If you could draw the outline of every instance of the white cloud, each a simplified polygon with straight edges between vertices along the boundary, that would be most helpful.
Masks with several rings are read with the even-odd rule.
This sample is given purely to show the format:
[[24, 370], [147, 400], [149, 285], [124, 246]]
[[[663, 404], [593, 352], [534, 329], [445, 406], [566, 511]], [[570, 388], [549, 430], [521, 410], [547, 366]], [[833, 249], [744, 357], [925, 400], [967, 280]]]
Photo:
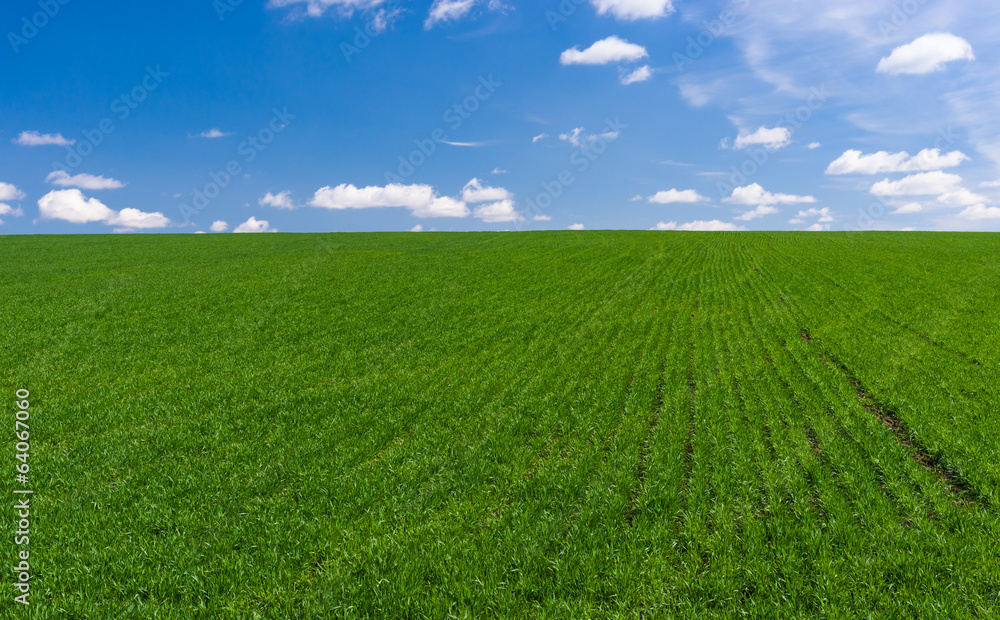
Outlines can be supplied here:
[[917, 202], [911, 202], [903, 205], [895, 209], [892, 213], [895, 214], [908, 214], [922, 212], [923, 208], [921, 204]]
[[222, 131], [218, 128], [212, 128], [212, 129], [204, 131], [196, 135], [195, 137], [206, 138], [218, 138], [225, 137], [233, 135], [232, 133], [227, 133]]
[[47, 175], [45, 180], [51, 184], [63, 187], [76, 187], [84, 189], [92, 190], [115, 189], [125, 187], [123, 183], [114, 179], [82, 173], [71, 176], [66, 171], [60, 170], [55, 170]]
[[982, 195], [974, 193], [963, 187], [942, 194], [937, 198], [937, 202], [946, 206], [956, 207], [973, 205], [986, 202], [988, 198]]
[[939, 195], [956, 190], [962, 184], [962, 178], [958, 175], [936, 171], [931, 171], [907, 176], [897, 181], [884, 180], [876, 183], [870, 189], [871, 194], [881, 196]]
[[937, 148], [921, 150], [918, 154], [912, 157], [905, 151], [894, 153], [882, 151], [866, 155], [857, 150], [848, 150], [830, 164], [826, 170], [826, 174], [834, 175], [853, 174], [871, 174], [901, 172], [932, 171], [957, 166], [970, 159], [965, 154], [957, 150], [942, 155], [941, 150]]
[[476, 0], [435, 0], [424, 23], [424, 28], [429, 29], [441, 22], [452, 21], [463, 17], [470, 12], [476, 3]]
[[584, 230], [585, 228], [584, 224], [580, 223], [575, 223], [570, 225], [566, 228], [569, 230]]
[[648, 57], [648, 52], [644, 47], [631, 43], [616, 36], [611, 36], [596, 42], [589, 47], [582, 51], [576, 46], [561, 53], [560, 60], [561, 65], [602, 65], [616, 62], [633, 61]]
[[592, 5], [596, 8], [598, 15], [603, 15], [609, 13], [619, 20], [633, 21], [640, 19], [657, 18], [669, 15], [675, 11], [671, 0], [590, 0]]
[[235, 233], [252, 233], [277, 232], [277, 230], [272, 228], [267, 220], [258, 220], [252, 216], [249, 219], [238, 226], [232, 231]]
[[507, 170], [499, 168], [500, 167], [495, 167], [491, 172], [491, 174], [497, 175], [502, 174], [507, 174], [508, 172]]
[[25, 193], [14, 185], [9, 183], [0, 182], [0, 201], [22, 200], [26, 197]]
[[14, 185], [9, 183], [0, 182], [0, 215], [13, 215], [19, 218], [23, 213], [22, 209], [11, 207], [6, 201], [20, 200], [25, 198], [26, 194]]
[[830, 222], [834, 221], [829, 208], [824, 207], [819, 209], [815, 208], [811, 208], [807, 210], [800, 210], [797, 215], [797, 218], [802, 218], [819, 217], [819, 222]]
[[1000, 207], [988, 207], [983, 204], [978, 204], [965, 208], [958, 216], [964, 219], [973, 220], [1000, 219]]
[[522, 215], [515, 210], [513, 201], [508, 199], [481, 205], [474, 209], [473, 214], [476, 217], [487, 223], [519, 221], [524, 219]]
[[808, 231], [813, 231], [817, 232], [822, 231], [827, 231], [831, 228], [829, 224], [824, 224], [816, 223], [805, 229]]
[[626, 85], [646, 81], [652, 77], [652, 73], [651, 69], [647, 64], [628, 73], [623, 73], [620, 77], [621, 84]]
[[52, 190], [38, 200], [39, 212], [42, 220], [59, 219], [73, 223], [106, 222], [114, 218], [117, 214], [101, 202], [95, 198], [87, 199], [79, 189]]
[[79, 189], [52, 190], [38, 200], [39, 212], [42, 220], [59, 219], [73, 223], [102, 222], [109, 225], [118, 226], [128, 230], [140, 228], [163, 228], [171, 223], [161, 212], [148, 213], [132, 208], [126, 208], [117, 213], [95, 198], [86, 198]]
[[305, 5], [304, 14], [310, 17], [319, 17], [330, 7], [337, 7], [343, 16], [350, 16], [356, 10], [363, 10], [380, 6], [389, 0], [270, 0], [267, 6], [276, 7], [295, 6], [301, 4]]
[[748, 221], [780, 212], [776, 207], [765, 205], [758, 205], [755, 209], [746, 212], [735, 218], [744, 221]]
[[822, 147], [821, 143], [817, 142], [811, 142], [805, 147], [808, 149], [812, 150]]
[[965, 39], [949, 33], [935, 33], [922, 36], [907, 44], [895, 48], [888, 57], [881, 58], [876, 71], [893, 75], [902, 74], [924, 74], [941, 70], [946, 63], [958, 60], [975, 60], [972, 47]]
[[462, 198], [466, 203], [493, 202], [507, 200], [513, 197], [513, 194], [504, 188], [497, 187], [483, 186], [481, 181], [477, 178], [473, 178], [463, 187], [462, 194]]
[[295, 205], [290, 197], [291, 191], [287, 190], [274, 194], [268, 192], [262, 197], [258, 199], [258, 204], [261, 206], [267, 206], [282, 209], [294, 209]]
[[748, 186], [738, 187], [734, 189], [730, 197], [723, 199], [723, 202], [742, 205], [763, 205], [809, 203], [817, 202], [815, 198], [811, 196], [804, 196], [784, 194], [774, 194], [766, 191], [759, 184], [755, 183]]
[[794, 218], [790, 220], [789, 219], [789, 224], [797, 225], [806, 223], [804, 222], [806, 221], [800, 218]]
[[721, 221], [722, 220], [698, 220], [678, 225], [674, 222], [663, 223], [663, 222], [658, 223], [656, 229], [659, 230], [701, 231], [737, 231], [746, 230], [744, 226], [740, 226], [735, 224]]
[[980, 183], [979, 186], [981, 188], [1000, 188], [1000, 180], [996, 180], [994, 181], [985, 181]]
[[615, 131], [611, 131], [600, 134], [595, 134], [585, 135], [583, 127], [578, 127], [567, 133], [559, 134], [559, 139], [568, 142], [575, 147], [581, 147], [589, 143], [594, 142], [600, 139], [607, 140], [613, 140], [617, 138], [619, 133]]
[[170, 220], [160, 212], [147, 213], [133, 208], [124, 208], [111, 219], [105, 222], [108, 224], [118, 226], [129, 230], [136, 229], [163, 228], [170, 225]]
[[223, 232], [227, 231], [229, 227], [227, 222], [221, 220], [217, 220], [211, 224], [210, 230], [214, 232]]
[[550, 216], [542, 214], [541, 215], [537, 215], [532, 218], [533, 221], [551, 221], [551, 216]]
[[532, 138], [532, 143], [534, 143], [547, 137], [548, 137], [548, 134], [544, 133], [542, 133], [537, 135]]
[[418, 224], [416, 225], [410, 229], [410, 232], [421, 232], [424, 230], [423, 229], [422, 225]]
[[781, 127], [769, 128], [762, 126], [752, 133], [748, 133], [741, 131], [734, 143], [734, 148], [741, 149], [756, 145], [762, 145], [766, 148], [772, 150], [776, 150], [788, 145], [791, 140], [791, 134], [788, 128]]
[[707, 198], [698, 194], [696, 190], [683, 190], [672, 189], [664, 191], [660, 191], [653, 195], [648, 197], [648, 201], [652, 203], [662, 204], [679, 203], [694, 203], [709, 200]]
[[46, 145], [69, 146], [75, 144], [76, 140], [68, 140], [63, 137], [61, 133], [51, 134], [41, 134], [37, 131], [22, 131], [20, 135], [11, 142], [25, 146], [39, 146]]

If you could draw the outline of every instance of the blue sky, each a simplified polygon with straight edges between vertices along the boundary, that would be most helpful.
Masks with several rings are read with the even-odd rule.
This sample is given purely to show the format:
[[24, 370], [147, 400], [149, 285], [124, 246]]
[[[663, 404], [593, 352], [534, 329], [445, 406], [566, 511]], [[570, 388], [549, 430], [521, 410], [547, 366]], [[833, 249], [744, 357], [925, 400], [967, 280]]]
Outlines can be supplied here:
[[597, 229], [1000, 230], [1000, 46], [995, 35], [1000, 5], [960, 0], [738, 0], [714, 2], [671, 0], [568, 0], [530, 4], [504, 0], [181, 0], [171, 3], [119, 3], [73, 0], [17, 1], [0, 8], [5, 36], [0, 124], [0, 233], [38, 233]]

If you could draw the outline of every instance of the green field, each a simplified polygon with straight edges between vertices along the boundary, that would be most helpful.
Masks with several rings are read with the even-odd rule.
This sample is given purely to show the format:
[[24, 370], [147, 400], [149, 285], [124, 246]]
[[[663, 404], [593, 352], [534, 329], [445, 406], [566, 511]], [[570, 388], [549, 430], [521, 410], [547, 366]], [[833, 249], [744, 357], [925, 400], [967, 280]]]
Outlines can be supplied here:
[[[14, 486], [16, 389], [30, 390], [31, 606], [15, 605], [10, 573], [3, 587], [3, 617], [64, 618], [910, 618], [987, 618], [1000, 616], [1000, 236], [991, 234], [553, 232], [533, 233], [1, 237], [2, 329], [3, 489], [8, 505]], [[0, 516], [8, 564], [14, 567], [16, 511]]]

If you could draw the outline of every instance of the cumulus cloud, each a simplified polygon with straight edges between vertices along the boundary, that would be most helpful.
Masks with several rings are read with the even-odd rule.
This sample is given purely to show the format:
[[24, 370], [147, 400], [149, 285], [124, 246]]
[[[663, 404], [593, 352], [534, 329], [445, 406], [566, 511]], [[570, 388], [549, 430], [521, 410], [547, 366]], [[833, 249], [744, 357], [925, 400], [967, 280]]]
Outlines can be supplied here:
[[410, 229], [410, 232], [422, 232], [423, 230], [423, 226], [419, 224], [416, 225]]
[[640, 19], [653, 19], [670, 15], [674, 10], [671, 0], [590, 0], [599, 15], [610, 14], [619, 20], [634, 21]]
[[7, 201], [20, 200], [25, 198], [26, 194], [14, 185], [9, 183], [0, 182], [0, 215], [13, 215], [16, 217], [23, 215], [23, 211], [19, 208], [15, 208], [8, 204]]
[[822, 147], [821, 143], [817, 142], [811, 142], [805, 147], [808, 149], [812, 150]]
[[646, 81], [652, 77], [652, 73], [651, 68], [647, 65], [645, 65], [627, 73], [623, 72], [620, 78], [620, 82], [624, 85], [629, 85], [635, 83]]
[[941, 70], [946, 63], [958, 60], [975, 60], [972, 47], [965, 39], [949, 33], [935, 33], [922, 36], [909, 43], [893, 49], [889, 56], [881, 59], [877, 67], [877, 72], [892, 74], [924, 74]]
[[765, 205], [758, 205], [755, 209], [745, 212], [736, 218], [737, 220], [748, 221], [780, 212], [776, 207]]
[[267, 220], [257, 220], [255, 217], [251, 216], [248, 220], [240, 224], [232, 231], [235, 233], [252, 233], [277, 232], [277, 230], [271, 227]]
[[224, 232], [228, 230], [229, 226], [227, 222], [220, 220], [214, 221], [211, 225], [210, 230], [214, 232]]
[[406, 207], [415, 217], [467, 217], [470, 212], [465, 202], [454, 198], [437, 196], [434, 188], [428, 185], [406, 185], [394, 183], [383, 186], [370, 186], [359, 188], [351, 184], [342, 184], [332, 188], [327, 186], [317, 190], [309, 204], [316, 207], [340, 210], [391, 207]]
[[514, 196], [507, 190], [503, 188], [497, 187], [484, 186], [478, 178], [473, 178], [463, 187], [462, 194], [462, 199], [467, 203], [475, 203], [491, 201], [501, 201], [510, 199]]
[[68, 190], [54, 190], [48, 193], [38, 200], [39, 212], [42, 220], [59, 219], [73, 223], [106, 222], [114, 218], [117, 214], [96, 198], [87, 199], [78, 188]]
[[722, 220], [698, 220], [678, 225], [676, 222], [660, 222], [651, 230], [669, 230], [692, 231], [737, 231], [746, 230], [744, 226], [740, 226], [735, 224], [721, 221]]
[[69, 146], [75, 144], [75, 140], [69, 140], [63, 137], [61, 133], [49, 134], [41, 134], [37, 131], [22, 131], [18, 137], [12, 140], [15, 144], [26, 146], [39, 146], [46, 145]]
[[805, 229], [808, 231], [817, 231], [815, 232], [823, 231], [827, 231], [831, 228], [829, 224], [824, 224], [816, 223]]
[[125, 208], [120, 211], [111, 219], [105, 222], [111, 225], [119, 226], [127, 230], [138, 229], [163, 228], [170, 224], [170, 220], [160, 212], [147, 213], [134, 208]]
[[785, 194], [776, 194], [766, 191], [759, 184], [755, 183], [748, 186], [738, 187], [734, 189], [730, 197], [723, 199], [723, 202], [742, 205], [767, 205], [782, 204], [813, 203], [817, 201], [813, 196], [804, 196]]
[[977, 220], [1000, 219], [1000, 207], [988, 207], [983, 204], [978, 204], [965, 208], [958, 216], [968, 220]]
[[708, 200], [708, 198], [702, 196], [695, 190], [685, 190], [669, 189], [671, 190], [660, 191], [653, 195], [648, 197], [648, 201], [652, 203], [662, 204], [679, 203], [694, 203]]
[[610, 36], [596, 42], [582, 51], [576, 46], [562, 52], [560, 59], [561, 65], [602, 65], [616, 62], [633, 61], [648, 57], [648, 51], [642, 46], [631, 43], [616, 36]]
[[290, 197], [291, 191], [287, 190], [274, 194], [268, 192], [262, 197], [258, 199], [258, 204], [261, 206], [267, 206], [282, 209], [294, 209], [295, 205]]
[[473, 215], [478, 218], [487, 223], [491, 223], [519, 221], [524, 219], [522, 215], [515, 209], [513, 201], [508, 199], [481, 205], [473, 209]]
[[584, 224], [580, 223], [575, 223], [570, 225], [566, 228], [569, 230], [584, 230], [585, 228]]
[[613, 140], [617, 138], [619, 133], [615, 131], [611, 131], [600, 134], [584, 134], [584, 127], [578, 127], [567, 133], [563, 133], [558, 136], [560, 140], [568, 142], [575, 147], [580, 147], [600, 139], [607, 140]]
[[38, 200], [39, 212], [42, 220], [58, 219], [73, 223], [81, 223], [99, 222], [128, 229], [151, 228], [163, 228], [171, 223], [161, 212], [148, 213], [132, 208], [123, 209], [119, 212], [114, 211], [95, 198], [88, 198], [78, 189], [52, 190]]
[[551, 221], [551, 216], [540, 214], [541, 215], [537, 215], [532, 218], [533, 221]]
[[819, 217], [819, 222], [830, 222], [834, 221], [829, 208], [825, 207], [819, 209], [815, 208], [811, 208], [807, 210], [800, 210], [797, 215], [797, 218], [802, 218]]
[[921, 204], [917, 202], [911, 202], [902, 205], [895, 209], [892, 213], [895, 214], [906, 214], [922, 212], [923, 208]]
[[212, 129], [204, 131], [196, 135], [195, 137], [204, 138], [218, 138], [225, 137], [233, 135], [232, 133], [227, 133], [222, 131], [218, 128], [212, 128]]
[[932, 171], [957, 166], [970, 158], [958, 150], [944, 154], [937, 148], [921, 150], [918, 154], [912, 157], [905, 151], [894, 153], [883, 151], [865, 155], [860, 150], [848, 150], [830, 164], [826, 170], [826, 174], [832, 175], [855, 174], [871, 174], [901, 172]]
[[892, 181], [888, 179], [875, 183], [870, 190], [871, 194], [881, 196], [939, 195], [954, 191], [961, 186], [962, 178], [958, 175], [936, 171], [932, 171], [910, 175], [896, 181]]
[[742, 149], [752, 146], [761, 145], [770, 150], [776, 150], [788, 145], [791, 140], [791, 134], [788, 128], [781, 127], [769, 128], [762, 126], [752, 133], [742, 132], [737, 136], [733, 148]]
[[978, 203], [986, 202], [989, 198], [973, 192], [963, 187], [941, 194], [936, 200], [937, 203], [947, 206], [956, 207], [974, 205]]
[[93, 190], [114, 189], [124, 187], [124, 183], [114, 179], [82, 173], [70, 176], [67, 171], [59, 170], [55, 170], [47, 175], [45, 180], [51, 184], [63, 187], [77, 187], [83, 189]]

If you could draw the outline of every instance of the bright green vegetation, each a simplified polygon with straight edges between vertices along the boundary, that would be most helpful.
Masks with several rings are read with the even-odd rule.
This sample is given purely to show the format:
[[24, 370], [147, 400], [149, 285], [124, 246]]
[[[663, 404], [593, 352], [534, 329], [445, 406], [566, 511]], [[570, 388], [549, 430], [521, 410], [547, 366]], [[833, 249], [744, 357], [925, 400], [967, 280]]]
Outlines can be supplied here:
[[[1000, 615], [1000, 235], [898, 234], [558, 232], [488, 234], [225, 235], [0, 238], [4, 436], [12, 437], [14, 390], [31, 389], [33, 618], [630, 618], [759, 617], [986, 618]], [[13, 440], [3, 441], [1, 490], [10, 499], [14, 473]], [[13, 562], [14, 512], [0, 517], [6, 562]], [[13, 609], [11, 587], [3, 585], [4, 609]]]

